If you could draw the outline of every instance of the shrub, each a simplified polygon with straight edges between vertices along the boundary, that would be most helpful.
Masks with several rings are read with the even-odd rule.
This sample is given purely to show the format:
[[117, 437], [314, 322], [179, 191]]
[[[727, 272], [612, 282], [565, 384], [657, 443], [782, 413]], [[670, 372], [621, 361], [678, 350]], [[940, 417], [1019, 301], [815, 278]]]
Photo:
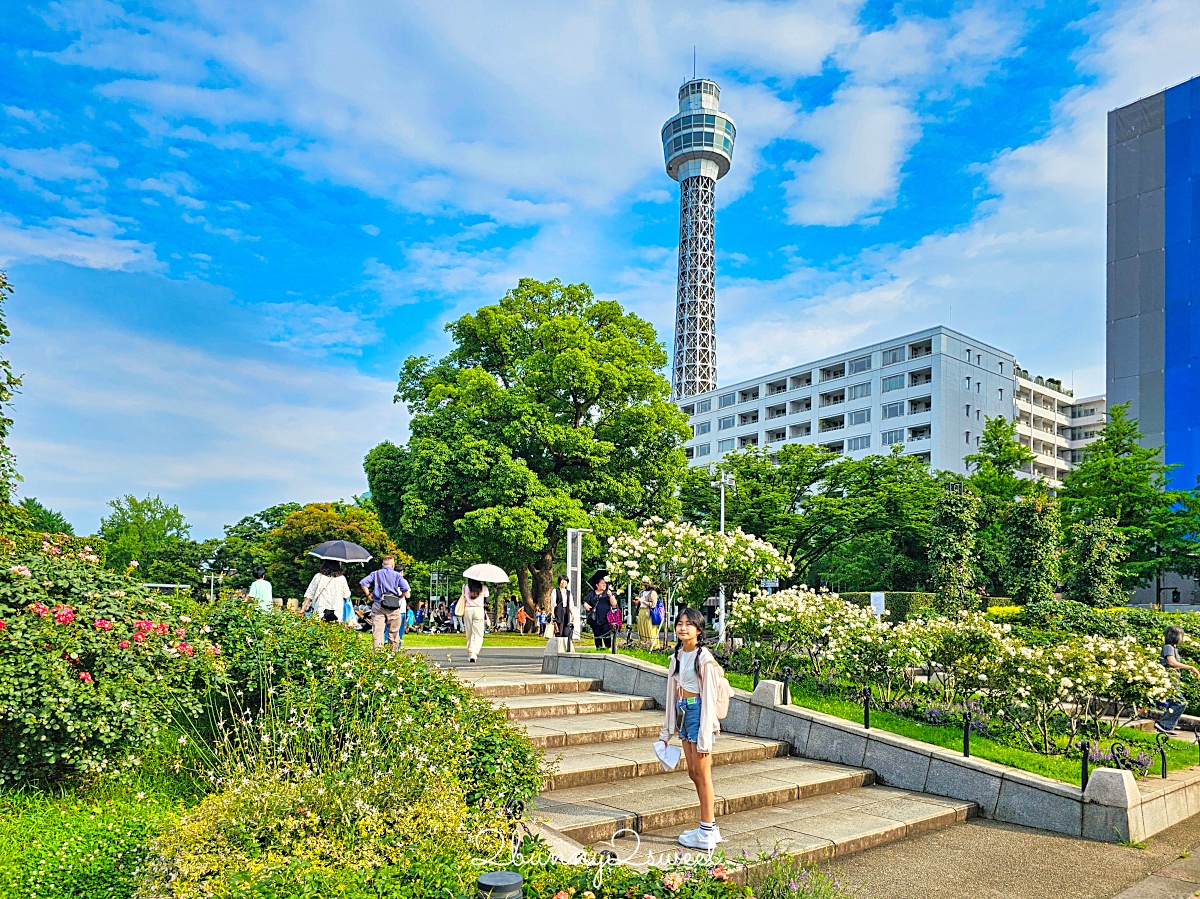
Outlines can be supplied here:
[[804, 658], [811, 674], [821, 674], [828, 638], [828, 629], [849, 618], [856, 618], [863, 612], [860, 608], [844, 601], [836, 594], [823, 589], [816, 591], [802, 585], [771, 593], [736, 594], [727, 622], [733, 633], [749, 642], [769, 648], [771, 657], [777, 660], [783, 656], [795, 655]]
[[71, 543], [47, 538], [37, 552], [5, 556], [0, 575], [0, 785], [53, 781], [72, 774], [91, 774], [136, 761], [136, 754], [151, 744], [176, 713], [198, 714], [202, 697], [217, 674], [218, 650], [190, 619], [126, 577], [102, 570], [89, 550], [74, 551]]

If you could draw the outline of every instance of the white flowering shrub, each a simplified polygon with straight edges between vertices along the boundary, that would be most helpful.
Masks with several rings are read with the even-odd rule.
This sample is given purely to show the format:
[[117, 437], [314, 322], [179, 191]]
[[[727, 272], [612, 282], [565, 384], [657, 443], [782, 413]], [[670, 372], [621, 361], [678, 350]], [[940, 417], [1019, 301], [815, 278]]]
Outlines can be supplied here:
[[759, 644], [777, 657], [796, 656], [806, 660], [811, 674], [815, 676], [822, 674], [831, 631], [849, 619], [857, 619], [864, 610], [843, 600], [835, 593], [801, 585], [772, 593], [758, 592], [736, 595], [728, 615], [728, 624], [734, 634], [753, 644]]
[[656, 516], [645, 521], [636, 532], [610, 537], [607, 565], [611, 578], [618, 584], [650, 579], [672, 598], [700, 599], [719, 583], [755, 582], [768, 577], [787, 577], [793, 570], [791, 562], [769, 543], [737, 529], [721, 534], [705, 531], [688, 522], [664, 520]]
[[950, 704], [960, 697], [965, 698], [978, 691], [987, 691], [999, 660], [1001, 647], [1007, 637], [1011, 626], [989, 621], [982, 612], [961, 611], [954, 618], [940, 617], [932, 620], [914, 619], [897, 626], [898, 638], [924, 659], [924, 663], [932, 667], [931, 685], [940, 690], [943, 701]]
[[917, 670], [928, 659], [926, 641], [916, 638], [924, 635], [919, 631], [899, 629], [867, 608], [845, 602], [848, 609], [827, 627], [828, 641], [827, 650], [830, 669], [857, 684], [871, 687], [875, 701], [887, 705], [913, 692]]

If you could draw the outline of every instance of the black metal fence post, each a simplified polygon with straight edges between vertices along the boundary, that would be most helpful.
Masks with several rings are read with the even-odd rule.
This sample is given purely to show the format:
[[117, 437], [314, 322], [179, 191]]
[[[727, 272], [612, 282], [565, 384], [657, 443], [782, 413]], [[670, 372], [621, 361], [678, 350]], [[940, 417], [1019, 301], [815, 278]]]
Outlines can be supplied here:
[[755, 689], [759, 685], [761, 670], [761, 662], [756, 658], [752, 660], [753, 672], [753, 685]]
[[970, 757], [971, 714], [969, 710], [964, 710], [963, 721], [963, 757]]
[[863, 692], [863, 721], [864, 729], [870, 729], [871, 690], [870, 686], [865, 686]]
[[1080, 742], [1079, 746], [1081, 750], [1081, 789], [1086, 790], [1089, 777], [1089, 769], [1091, 743], [1085, 740]]
[[793, 673], [791, 667], [783, 667], [783, 674], [784, 678], [783, 683], [783, 705], [790, 705], [790, 691], [791, 681]]
[[1156, 740], [1160, 756], [1161, 764], [1161, 777], [1165, 779], [1168, 775], [1168, 769], [1167, 750], [1169, 742], [1169, 736], [1165, 734], [1159, 734]]

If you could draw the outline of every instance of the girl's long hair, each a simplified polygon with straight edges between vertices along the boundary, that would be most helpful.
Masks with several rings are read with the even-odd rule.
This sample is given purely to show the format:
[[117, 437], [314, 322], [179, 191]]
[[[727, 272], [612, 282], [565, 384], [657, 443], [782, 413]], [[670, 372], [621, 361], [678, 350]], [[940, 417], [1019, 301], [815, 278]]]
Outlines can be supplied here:
[[[677, 613], [675, 624], [677, 628], [680, 621], [686, 620], [695, 626], [698, 631], [698, 637], [696, 651], [697, 672], [699, 670], [699, 664], [700, 650], [705, 647], [705, 633], [706, 623], [703, 615], [698, 609], [691, 607], [685, 607]], [[672, 673], [677, 676], [679, 672], [679, 657], [682, 647], [682, 643], [677, 641], [673, 656]]]
[[483, 585], [479, 580], [468, 578], [467, 581], [468, 590], [472, 599], [478, 598], [483, 589]]

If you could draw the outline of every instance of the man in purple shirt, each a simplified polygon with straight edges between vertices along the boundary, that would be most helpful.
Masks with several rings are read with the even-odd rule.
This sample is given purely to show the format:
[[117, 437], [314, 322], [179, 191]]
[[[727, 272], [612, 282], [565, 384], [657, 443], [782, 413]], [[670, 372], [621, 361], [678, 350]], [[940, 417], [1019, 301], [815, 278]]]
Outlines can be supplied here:
[[402, 645], [410, 587], [403, 575], [405, 569], [396, 567], [394, 557], [389, 555], [382, 558], [382, 567], [361, 580], [360, 585], [371, 604], [371, 615], [374, 649], [379, 650], [384, 645], [386, 631], [393, 652]]

